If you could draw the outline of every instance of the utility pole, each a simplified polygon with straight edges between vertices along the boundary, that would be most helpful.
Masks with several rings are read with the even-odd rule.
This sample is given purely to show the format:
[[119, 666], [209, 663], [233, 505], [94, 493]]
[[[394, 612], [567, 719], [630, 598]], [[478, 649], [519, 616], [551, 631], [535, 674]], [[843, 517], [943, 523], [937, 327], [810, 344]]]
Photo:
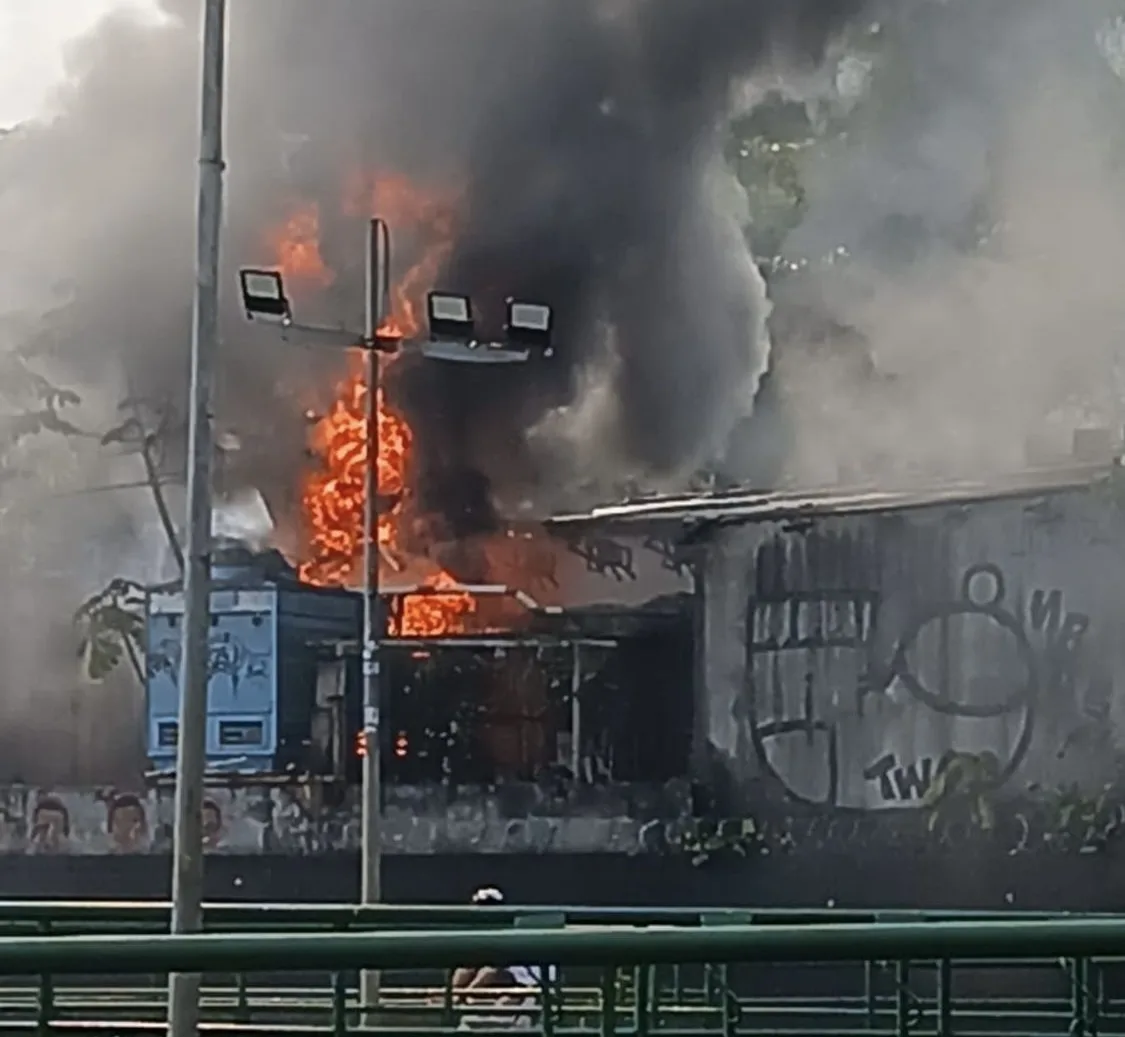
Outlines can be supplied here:
[[[183, 584], [184, 603], [175, 797], [173, 879], [171, 931], [177, 934], [197, 932], [202, 928], [203, 852], [202, 818], [209, 669], [212, 498], [211, 487], [213, 442], [212, 395], [218, 348], [219, 258], [223, 177], [222, 143], [226, 0], [205, 0], [203, 28], [201, 121], [198, 194], [196, 276], [190, 370], [186, 561]], [[173, 973], [169, 979], [168, 1037], [197, 1037], [199, 1017], [199, 974]]]
[[[363, 729], [361, 829], [361, 907], [381, 902], [381, 645], [384, 635], [380, 596], [379, 493], [379, 393], [381, 381], [380, 354], [409, 350], [426, 358], [457, 363], [522, 363], [529, 360], [535, 348], [550, 357], [552, 316], [550, 306], [509, 300], [505, 342], [481, 342], [474, 336], [471, 301], [463, 296], [432, 292], [427, 299], [430, 338], [410, 343], [380, 333], [390, 312], [390, 245], [388, 224], [376, 217], [367, 224], [365, 247], [365, 318], [362, 333], [346, 328], [308, 325], [294, 321], [281, 270], [244, 268], [240, 273], [241, 296], [247, 318], [279, 325], [282, 337], [364, 350], [366, 454], [363, 520], [363, 631], [362, 635]], [[361, 1020], [364, 1026], [374, 1025], [379, 998], [379, 971], [363, 970], [360, 981]]]
[[[389, 292], [389, 231], [383, 220], [372, 219], [367, 226], [365, 254], [365, 303], [364, 352], [366, 371], [365, 425], [367, 440], [366, 446], [363, 568], [363, 647], [362, 651], [364, 752], [362, 760], [361, 905], [369, 905], [381, 902], [381, 694], [380, 643], [384, 634], [379, 596], [380, 575], [379, 516], [379, 447], [380, 333], [386, 314]], [[368, 969], [361, 974], [361, 1005], [373, 1008], [379, 999], [380, 973]]]

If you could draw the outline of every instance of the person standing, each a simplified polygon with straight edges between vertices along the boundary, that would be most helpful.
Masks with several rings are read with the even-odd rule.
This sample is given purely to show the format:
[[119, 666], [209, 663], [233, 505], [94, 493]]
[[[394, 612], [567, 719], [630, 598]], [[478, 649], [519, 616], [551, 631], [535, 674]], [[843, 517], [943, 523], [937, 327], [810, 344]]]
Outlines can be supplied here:
[[[512, 965], [504, 967], [491, 966], [458, 968], [454, 973], [452, 984], [455, 1003], [539, 1010], [543, 979], [541, 967], [532, 965]], [[524, 1012], [513, 1011], [495, 1015], [467, 1013], [461, 1019], [459, 1029], [492, 1029], [503, 1028], [526, 1029], [533, 1026], [533, 1015]], [[504, 894], [496, 887], [482, 887], [472, 895], [470, 903], [481, 906], [504, 904]], [[554, 982], [557, 977], [555, 966], [549, 966], [547, 982]]]

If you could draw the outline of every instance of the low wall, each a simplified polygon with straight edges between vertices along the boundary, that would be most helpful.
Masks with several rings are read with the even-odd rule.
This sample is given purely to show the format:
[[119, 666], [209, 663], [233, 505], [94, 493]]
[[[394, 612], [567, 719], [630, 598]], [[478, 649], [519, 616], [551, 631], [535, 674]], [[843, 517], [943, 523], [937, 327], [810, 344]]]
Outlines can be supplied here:
[[[530, 783], [493, 788], [461, 788], [393, 786], [387, 787], [381, 843], [386, 854], [474, 853], [631, 853], [666, 842], [665, 829], [676, 826], [689, 811], [689, 795], [685, 785], [654, 786], [626, 785], [557, 789]], [[0, 789], [0, 855], [144, 855], [169, 853], [173, 818], [172, 788], [133, 791], [114, 789], [55, 789], [12, 786]], [[219, 854], [311, 855], [358, 849], [360, 842], [360, 790], [313, 783], [255, 784], [208, 789], [203, 818], [207, 852]]]

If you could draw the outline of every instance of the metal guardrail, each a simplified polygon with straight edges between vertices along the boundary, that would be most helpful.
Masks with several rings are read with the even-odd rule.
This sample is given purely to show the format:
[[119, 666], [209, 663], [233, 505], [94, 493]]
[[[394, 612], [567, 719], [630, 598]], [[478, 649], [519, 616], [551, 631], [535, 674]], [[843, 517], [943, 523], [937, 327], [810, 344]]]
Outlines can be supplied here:
[[[1125, 1033], [1125, 917], [747, 925], [650, 926], [317, 933], [0, 937], [0, 976], [39, 975], [39, 988], [0, 992], [0, 1026], [47, 1034], [99, 1028], [114, 1034], [161, 1027], [162, 999], [156, 987], [120, 995], [59, 984], [60, 976], [145, 975], [198, 970], [212, 978], [203, 1003], [207, 1024], [231, 1033], [343, 1034], [374, 1018], [383, 1033], [447, 1034], [480, 1009], [459, 1004], [449, 985], [387, 988], [378, 1006], [358, 1006], [354, 997], [353, 969], [448, 971], [460, 966], [547, 963], [560, 967], [567, 983], [546, 982], [526, 1029], [550, 1037], [585, 1034], [678, 1037], [755, 1034], [820, 1037], [857, 1033], [903, 1037], [1066, 1033], [1074, 1037]], [[772, 993], [771, 984], [802, 969], [845, 979], [854, 992], [821, 997]], [[243, 979], [250, 973], [315, 972], [331, 973], [330, 990], [255, 991]], [[528, 1007], [487, 1007], [490, 1033], [511, 1033], [517, 1017], [529, 1017]], [[215, 987], [213, 977], [224, 972], [242, 976], [235, 987]], [[102, 1001], [96, 1020], [90, 1005]]]
[[549, 962], [561, 966], [598, 966], [706, 963], [861, 962], [867, 960], [934, 960], [958, 958], [983, 961], [1008, 958], [1125, 957], [1125, 918], [1086, 918], [1037, 921], [949, 921], [913, 923], [809, 925], [734, 925], [697, 929], [677, 927], [599, 927], [560, 929], [497, 929], [308, 934], [302, 933], [22, 937], [0, 938], [0, 975], [24, 975], [48, 972], [79, 972], [95, 974], [170, 972], [443, 968]]
[[[380, 905], [367, 907], [345, 904], [233, 903], [210, 903], [204, 906], [204, 927], [210, 931], [269, 928], [341, 930], [401, 927], [446, 928], [501, 926], [537, 916], [556, 916], [566, 925], [702, 926], [719, 919], [739, 920], [748, 924], [801, 924], [925, 922], [972, 920], [1042, 920], [1073, 916], [1058, 912], [863, 910], [827, 908], [769, 909], [698, 907], [639, 908], [556, 905], [517, 906], [455, 905]], [[32, 923], [62, 930], [74, 927], [103, 928], [129, 926], [151, 931], [167, 928], [171, 911], [169, 903], [153, 901], [0, 901], [0, 932], [14, 924]]]

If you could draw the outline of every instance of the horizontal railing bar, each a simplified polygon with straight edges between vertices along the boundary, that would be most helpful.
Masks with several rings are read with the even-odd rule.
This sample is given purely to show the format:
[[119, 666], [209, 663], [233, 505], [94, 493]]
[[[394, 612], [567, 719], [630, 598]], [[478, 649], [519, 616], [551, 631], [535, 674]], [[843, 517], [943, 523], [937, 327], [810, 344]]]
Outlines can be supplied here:
[[447, 968], [463, 965], [505, 965], [548, 962], [559, 965], [584, 965], [895, 960], [950, 958], [994, 959], [1038, 955], [1057, 957], [1103, 957], [1125, 955], [1125, 918], [1088, 918], [1041, 921], [967, 921], [873, 924], [722, 926], [712, 928], [622, 927], [367, 932], [332, 934], [205, 934], [182, 936], [77, 936], [0, 938], [0, 975], [76, 972], [87, 974], [186, 972], [242, 972], [300, 970]]
[[[576, 905], [385, 905], [262, 903], [226, 903], [204, 904], [205, 919], [233, 923], [245, 921], [291, 924], [301, 921], [332, 923], [420, 924], [463, 921], [475, 925], [506, 923], [531, 914], [562, 914], [573, 924], [677, 924], [694, 925], [729, 914], [753, 918], [755, 924], [818, 922], [872, 922], [887, 923], [925, 921], [1041, 920], [1059, 918], [1118, 917], [1110, 913], [979, 911], [925, 911], [816, 908], [660, 907], [595, 907]], [[170, 915], [170, 904], [160, 901], [100, 901], [0, 900], [0, 923], [39, 921], [56, 922], [111, 920], [165, 922]]]

